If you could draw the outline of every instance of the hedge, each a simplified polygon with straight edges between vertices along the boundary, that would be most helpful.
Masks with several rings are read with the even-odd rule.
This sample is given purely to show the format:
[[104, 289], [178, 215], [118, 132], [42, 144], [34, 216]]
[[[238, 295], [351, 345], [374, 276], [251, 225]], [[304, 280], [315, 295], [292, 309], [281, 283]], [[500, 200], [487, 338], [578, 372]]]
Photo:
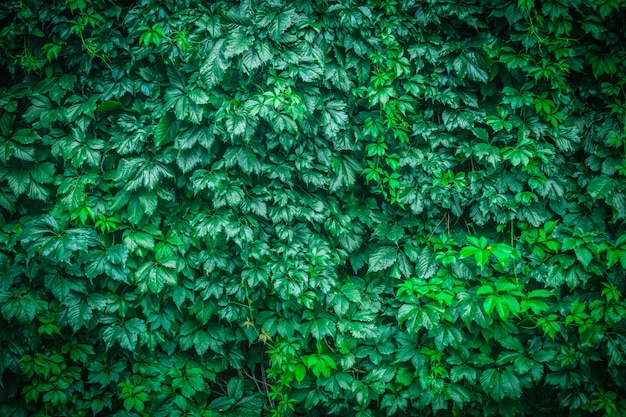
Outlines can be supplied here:
[[626, 1], [620, 0], [415, 0], [299, 0], [201, 1], [179, 0], [13, 0], [0, 7], [0, 416], [345, 416], [626, 416], [626, 180]]

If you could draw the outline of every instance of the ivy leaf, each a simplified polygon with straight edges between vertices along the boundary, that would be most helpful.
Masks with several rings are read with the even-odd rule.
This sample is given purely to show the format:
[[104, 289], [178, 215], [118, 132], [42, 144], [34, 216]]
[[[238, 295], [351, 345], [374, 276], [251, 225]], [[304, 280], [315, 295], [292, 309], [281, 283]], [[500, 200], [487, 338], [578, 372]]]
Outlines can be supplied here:
[[253, 48], [250, 48], [244, 51], [242, 55], [242, 63], [248, 73], [256, 69], [262, 65], [270, 61], [274, 55], [269, 43], [265, 41], [259, 41], [257, 40], [254, 44]]
[[375, 249], [371, 252], [369, 256], [368, 267], [368, 272], [377, 272], [388, 268], [395, 264], [397, 259], [398, 251], [397, 247], [393, 246], [382, 246]]
[[446, 389], [446, 393], [455, 404], [456, 406], [460, 407], [464, 404], [469, 402], [473, 399], [469, 390], [463, 386], [459, 384], [450, 384]]
[[479, 53], [473, 50], [468, 50], [463, 54], [456, 58], [453, 65], [459, 77], [463, 78], [467, 77], [474, 81], [485, 83], [489, 82], [489, 75], [485, 68], [488, 68], [488, 64], [486, 58]]
[[177, 277], [176, 272], [172, 269], [173, 265], [173, 262], [168, 262], [162, 265], [151, 262], [144, 262], [137, 270], [135, 275], [136, 277], [137, 283], [142, 292], [150, 291], [156, 294], [160, 293], [164, 289], [166, 285], [175, 285], [177, 282]]
[[139, 339], [139, 335], [145, 334], [147, 328], [144, 321], [138, 318], [132, 318], [121, 324], [119, 323], [110, 323], [107, 327], [103, 329], [102, 336], [108, 349], [116, 343], [118, 343], [121, 347], [130, 351], [134, 351]]
[[340, 130], [345, 128], [348, 123], [348, 117], [346, 111], [346, 105], [344, 102], [337, 100], [332, 100], [325, 103], [322, 121], [324, 128], [324, 132], [327, 138], [332, 139], [336, 137]]
[[157, 146], [163, 146], [173, 141], [175, 137], [175, 134], [178, 128], [178, 125], [174, 116], [168, 113], [160, 118], [155, 130], [154, 137], [154, 141]]
[[503, 368], [493, 368], [485, 370], [480, 377], [480, 383], [484, 390], [488, 394], [498, 401], [504, 400], [506, 398], [510, 398], [514, 399], [519, 398], [522, 394], [522, 390], [519, 378], [516, 375], [512, 366], [507, 366]]
[[230, 65], [230, 63], [225, 56], [226, 43], [224, 39], [217, 39], [212, 45], [209, 50], [205, 61], [200, 68], [200, 74], [207, 88], [212, 88], [220, 82], [224, 76], [224, 74]]
[[296, 12], [292, 9], [281, 12], [277, 14], [272, 18], [268, 27], [269, 34], [271, 39], [279, 43], [283, 34], [287, 29], [291, 27], [294, 22], [297, 18]]
[[237, 401], [243, 397], [244, 393], [244, 388], [243, 379], [236, 377], [232, 377], [229, 381], [227, 385], [227, 393], [229, 397]]
[[68, 322], [74, 331], [76, 331], [87, 324], [93, 316], [92, 309], [88, 302], [81, 297], [73, 296], [75, 297], [68, 297], [66, 301], [68, 317]]
[[263, 168], [257, 156], [250, 148], [244, 147], [230, 147], [225, 153], [223, 157], [226, 166], [230, 167], [238, 165], [244, 173], [250, 174], [252, 173], [259, 174]]
[[297, 364], [295, 368], [294, 377], [295, 375], [296, 381], [301, 382], [304, 380], [306, 373], [306, 367], [302, 364]]
[[600, 176], [592, 179], [589, 183], [587, 187], [587, 191], [594, 200], [607, 198], [608, 196], [613, 194], [618, 187], [617, 181], [616, 180], [605, 175]]
[[32, 179], [36, 182], [42, 184], [47, 184], [53, 182], [54, 179], [55, 167], [52, 163], [48, 162], [36, 164], [32, 167], [29, 172]]
[[362, 171], [362, 168], [357, 161], [349, 157], [333, 157], [332, 164], [332, 169], [335, 174], [329, 185], [330, 191], [333, 192], [337, 191], [341, 186], [351, 187], [356, 181], [357, 173]]
[[14, 318], [21, 323], [27, 323], [33, 321], [36, 315], [40, 314], [47, 309], [47, 302], [33, 298], [30, 294], [23, 295], [19, 295], [12, 291], [8, 291], [0, 294], [1, 312], [5, 319], [9, 321]]

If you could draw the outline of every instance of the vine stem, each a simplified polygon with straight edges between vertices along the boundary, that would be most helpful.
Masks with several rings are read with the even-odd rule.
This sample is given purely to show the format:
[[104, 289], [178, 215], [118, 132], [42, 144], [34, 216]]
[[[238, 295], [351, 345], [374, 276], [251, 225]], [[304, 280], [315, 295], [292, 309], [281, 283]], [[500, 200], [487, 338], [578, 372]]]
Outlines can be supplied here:
[[[261, 375], [262, 381], [264, 385], [269, 387], [270, 385], [267, 381], [266, 373], [265, 369], [265, 365], [263, 360], [261, 360], [261, 365], [260, 363], [261, 369]], [[270, 404], [270, 408], [274, 409], [276, 406], [273, 400], [268, 396], [269, 404]], [[262, 352], [262, 359], [264, 355], [265, 357], [265, 352]]]

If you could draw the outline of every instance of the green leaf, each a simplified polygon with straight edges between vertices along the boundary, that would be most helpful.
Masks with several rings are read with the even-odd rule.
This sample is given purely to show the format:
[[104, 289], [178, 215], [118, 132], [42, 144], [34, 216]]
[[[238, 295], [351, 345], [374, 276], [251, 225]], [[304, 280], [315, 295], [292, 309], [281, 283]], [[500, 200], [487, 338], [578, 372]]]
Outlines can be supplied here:
[[147, 191], [142, 191], [137, 197], [140, 206], [144, 212], [147, 216], [151, 216], [156, 210], [158, 206], [158, 198], [155, 192]]
[[119, 343], [123, 348], [133, 351], [137, 342], [138, 338], [136, 334], [128, 332], [127, 330], [122, 327], [118, 325], [110, 325], [102, 330], [102, 337], [106, 345], [107, 349], [110, 349], [115, 343]]
[[73, 361], [87, 364], [90, 356], [94, 356], [95, 352], [92, 346], [84, 344], [78, 344], [73, 346], [65, 345], [63, 348], [64, 353], [67, 351], [70, 357]]
[[225, 151], [223, 158], [226, 166], [227, 167], [239, 166], [243, 173], [250, 174], [252, 173], [259, 174], [263, 167], [259, 160], [257, 155], [249, 147], [232, 147]]
[[325, 103], [323, 116], [322, 119], [322, 124], [324, 128], [324, 132], [328, 139], [333, 139], [336, 137], [340, 130], [345, 128], [348, 123], [348, 117], [346, 111], [346, 105], [344, 102], [336, 100], [332, 100]]
[[9, 321], [14, 318], [20, 323], [28, 323], [34, 320], [35, 316], [45, 311], [47, 307], [47, 303], [41, 300], [35, 299], [31, 296], [27, 294], [23, 295], [16, 294], [14, 291], [8, 291], [0, 294], [1, 312], [5, 319]]
[[450, 384], [446, 389], [446, 395], [454, 402], [456, 406], [460, 407], [466, 403], [471, 402], [472, 398], [471, 392], [466, 388], [461, 385], [457, 384]]
[[161, 117], [155, 129], [154, 134], [154, 141], [157, 146], [163, 146], [171, 142], [175, 139], [175, 135], [178, 129], [178, 123], [173, 115], [168, 113]]
[[362, 168], [357, 161], [349, 157], [334, 157], [332, 161], [332, 168], [334, 175], [329, 185], [330, 191], [335, 192], [343, 186], [350, 187], [354, 185], [357, 177], [357, 173], [361, 172]]
[[230, 379], [227, 385], [227, 392], [229, 397], [235, 400], [239, 400], [243, 397], [244, 393], [244, 388], [243, 379], [235, 377]]
[[213, 43], [209, 50], [205, 61], [200, 68], [200, 74], [208, 89], [217, 85], [223, 78], [226, 70], [230, 66], [230, 62], [225, 56], [226, 43], [225, 43], [224, 39], [219, 39]]
[[76, 331], [82, 327], [87, 325], [93, 316], [93, 311], [87, 300], [85, 298], [76, 296], [71, 296], [66, 298], [67, 313], [68, 321], [73, 330]]
[[139, 335], [145, 334], [146, 330], [146, 325], [144, 321], [138, 318], [132, 318], [128, 320], [125, 323], [124, 327], [130, 332]]
[[584, 267], [588, 267], [590, 263], [593, 259], [593, 253], [589, 248], [582, 246], [584, 247], [575, 248], [574, 250], [576, 257], [581, 263]]
[[510, 259], [516, 259], [517, 255], [515, 249], [505, 244], [499, 243], [497, 244], [491, 245], [490, 254], [493, 254], [501, 265], [508, 266]]
[[368, 268], [368, 272], [377, 272], [386, 269], [390, 267], [396, 263], [398, 251], [397, 247], [393, 246], [382, 246], [375, 249], [370, 253], [369, 257]]
[[519, 378], [515, 374], [512, 366], [507, 366], [503, 368], [493, 368], [485, 370], [480, 377], [480, 383], [486, 393], [498, 401], [502, 401], [506, 398], [510, 398], [514, 399], [519, 398], [522, 394], [522, 390]]
[[17, 171], [13, 170], [6, 175], [6, 179], [10, 188], [14, 195], [18, 196], [25, 193], [28, 188], [30, 184], [31, 180], [30, 176], [27, 171], [21, 170]]
[[51, 162], [46, 162], [37, 164], [31, 167], [30, 172], [31, 177], [35, 182], [43, 184], [47, 184], [53, 182], [54, 178], [55, 171], [55, 167]]
[[301, 382], [303, 381], [306, 374], [306, 367], [302, 364], [297, 364], [295, 368], [295, 370], [294, 374], [297, 382]]
[[97, 105], [97, 110], [104, 112], [126, 112], [138, 117], [141, 114], [135, 110], [127, 108], [120, 102], [116, 100], [107, 100]]
[[509, 294], [502, 294], [500, 295], [489, 295], [485, 300], [483, 306], [487, 314], [490, 315], [495, 310], [501, 319], [506, 321], [511, 313], [512, 314], [517, 317], [521, 310], [520, 302], [513, 296]]
[[142, 292], [150, 291], [153, 293], [157, 294], [164, 290], [166, 285], [175, 285], [177, 282], [177, 276], [175, 271], [171, 267], [171, 261], [162, 265], [151, 262], [144, 262], [137, 270], [135, 275], [136, 277], [137, 283]]
[[601, 176], [593, 178], [589, 183], [587, 187], [587, 191], [594, 200], [606, 198], [614, 193], [617, 188], [618, 184], [616, 180], [605, 175], [601, 175]]

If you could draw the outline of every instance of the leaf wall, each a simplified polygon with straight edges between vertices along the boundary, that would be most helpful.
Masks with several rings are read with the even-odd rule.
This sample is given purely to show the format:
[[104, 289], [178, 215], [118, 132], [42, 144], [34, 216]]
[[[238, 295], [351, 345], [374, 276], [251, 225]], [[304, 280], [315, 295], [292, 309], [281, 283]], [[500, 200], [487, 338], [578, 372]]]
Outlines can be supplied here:
[[436, 0], [367, 2], [251, 1], [235, 2], [60, 0], [27, 0], [0, 5], [0, 46], [3, 75], [0, 97], [0, 414], [16, 416], [266, 416], [626, 415], [625, 351], [626, 183], [625, 2], [612, 0], [468, 2]]

